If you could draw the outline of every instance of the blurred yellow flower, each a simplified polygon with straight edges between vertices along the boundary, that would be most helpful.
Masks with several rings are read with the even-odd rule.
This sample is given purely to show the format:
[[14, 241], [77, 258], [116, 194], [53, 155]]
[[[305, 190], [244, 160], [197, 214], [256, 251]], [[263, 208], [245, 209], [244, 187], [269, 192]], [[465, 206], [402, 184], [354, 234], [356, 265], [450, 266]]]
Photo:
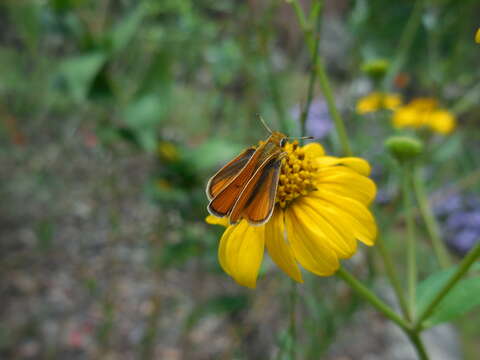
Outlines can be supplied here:
[[364, 114], [377, 111], [383, 109], [394, 110], [400, 106], [402, 102], [400, 95], [394, 94], [382, 93], [378, 92], [374, 92], [364, 97], [360, 98], [356, 105], [356, 112], [363, 115]]
[[173, 143], [165, 141], [161, 141], [157, 146], [157, 153], [160, 158], [161, 159], [170, 162], [174, 162], [178, 160], [179, 159], [179, 155], [177, 147], [173, 144]]
[[449, 112], [445, 110], [438, 110], [433, 112], [430, 116], [430, 120], [429, 125], [431, 129], [438, 133], [446, 135], [451, 133], [454, 129], [456, 125], [456, 121], [453, 115]]
[[393, 114], [392, 120], [394, 127], [399, 128], [409, 127], [416, 128], [427, 128], [435, 132], [445, 135], [450, 133], [456, 128], [456, 118], [448, 111], [439, 107], [438, 100], [431, 98], [416, 98], [406, 105], [399, 108]]
[[475, 36], [475, 42], [480, 44], [480, 28], [478, 28]]
[[211, 215], [205, 220], [211, 224], [217, 224], [228, 226], [221, 238], [218, 253], [220, 265], [238, 284], [252, 288], [256, 287], [256, 281], [266, 247], [272, 260], [289, 276], [298, 282], [303, 282], [299, 264], [308, 271], [320, 276], [331, 276], [340, 266], [339, 260], [349, 258], [357, 251], [357, 239], [369, 246], [374, 244], [377, 231], [375, 220], [368, 208], [376, 193], [376, 185], [368, 177], [370, 170], [369, 163], [362, 159], [351, 157], [341, 158], [326, 156], [323, 147], [317, 143], [311, 143], [301, 148], [296, 141], [285, 145], [284, 150], [288, 155], [283, 159], [276, 199], [276, 205], [271, 219], [264, 225], [254, 226], [243, 220], [235, 225], [229, 225], [227, 218], [218, 218]]

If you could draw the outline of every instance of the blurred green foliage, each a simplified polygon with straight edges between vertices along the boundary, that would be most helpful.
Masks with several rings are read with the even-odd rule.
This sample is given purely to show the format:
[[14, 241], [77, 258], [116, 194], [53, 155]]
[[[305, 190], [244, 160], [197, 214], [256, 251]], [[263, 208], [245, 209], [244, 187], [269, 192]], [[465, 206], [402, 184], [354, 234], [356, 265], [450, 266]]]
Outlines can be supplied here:
[[[222, 228], [210, 229], [204, 223], [206, 201], [204, 186], [209, 176], [244, 147], [267, 137], [256, 115], [261, 113], [272, 128], [284, 131], [293, 136], [299, 135], [298, 119], [293, 118], [292, 106], [304, 105], [307, 95], [310, 60], [296, 22], [287, 3], [283, 1], [187, 0], [72, 0], [26, 1], [7, 0], [0, 3], [0, 136], [2, 151], [13, 151], [27, 139], [43, 129], [61, 127], [67, 122], [74, 132], [78, 128], [92, 129], [99, 148], [120, 158], [125, 152], [147, 154], [153, 164], [150, 178], [145, 185], [145, 194], [159, 209], [158, 239], [149, 244], [151, 269], [161, 274], [170, 269], [184, 270], [197, 261], [203, 271], [213, 274], [221, 273], [216, 258], [216, 248]], [[420, 133], [427, 146], [424, 175], [432, 193], [463, 179], [480, 167], [479, 152], [480, 97], [478, 60], [480, 49], [473, 41], [480, 7], [477, 0], [424, 0], [418, 26], [390, 89], [408, 98], [421, 95], [435, 96], [457, 115], [460, 125], [457, 132], [446, 138]], [[414, 1], [357, 0], [340, 4], [330, 0], [325, 7], [319, 51], [326, 59], [356, 155], [368, 158], [373, 165], [373, 175], [387, 201], [375, 204], [380, 225], [394, 252], [400, 252], [402, 233], [397, 226], [404, 214], [397, 210], [399, 201], [398, 168], [377, 140], [399, 132], [389, 125], [389, 112], [381, 111], [370, 117], [362, 117], [354, 113], [356, 98], [385, 84], [372, 84], [362, 72], [362, 64], [382, 57], [392, 64], [399, 58], [399, 46], [414, 5]], [[346, 293], [333, 282], [316, 282], [300, 304], [311, 317], [305, 320], [303, 331], [321, 336], [321, 342], [308, 342], [302, 355], [313, 360], [327, 350], [341, 326], [349, 322], [361, 302], [351, 293]], [[204, 317], [214, 314], [236, 318], [250, 307], [250, 295], [241, 289], [234, 294], [215, 296], [194, 307], [181, 328], [188, 331]], [[46, 253], [55, 235], [55, 225], [46, 219], [36, 225], [35, 232], [39, 249]], [[100, 331], [100, 342], [107, 342], [115, 311], [107, 298], [103, 307], [106, 319]], [[329, 152], [339, 156], [337, 140], [332, 134], [323, 140]], [[262, 273], [275, 282], [283, 276], [267, 262]], [[99, 285], [94, 279], [84, 285], [94, 296]], [[352, 265], [363, 277], [370, 275], [363, 264]], [[283, 291], [287, 280], [282, 278], [277, 291]], [[0, 348], [6, 336], [0, 327]], [[288, 343], [288, 335], [284, 334], [278, 341]], [[477, 182], [468, 187], [480, 192]], [[449, 314], [437, 321], [450, 319]], [[315, 88], [315, 97], [322, 96]]]

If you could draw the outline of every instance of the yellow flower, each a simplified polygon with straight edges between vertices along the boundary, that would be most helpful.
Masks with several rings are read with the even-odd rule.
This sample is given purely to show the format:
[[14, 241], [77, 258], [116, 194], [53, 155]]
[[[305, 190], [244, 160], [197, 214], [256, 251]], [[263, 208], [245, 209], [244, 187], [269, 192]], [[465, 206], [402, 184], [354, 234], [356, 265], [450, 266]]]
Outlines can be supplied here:
[[424, 125], [423, 121], [424, 117], [420, 116], [418, 111], [415, 107], [409, 106], [403, 106], [394, 112], [392, 119], [394, 127], [399, 128], [409, 127], [418, 128]]
[[480, 28], [478, 28], [475, 36], [475, 41], [476, 43], [480, 44]]
[[393, 114], [392, 120], [394, 127], [399, 128], [409, 127], [416, 128], [421, 128], [425, 127], [435, 132], [445, 135], [450, 133], [456, 128], [456, 119], [451, 113], [444, 109], [440, 108], [437, 100], [430, 98], [416, 98], [406, 105], [399, 108]]
[[364, 114], [377, 111], [383, 109], [394, 110], [400, 106], [402, 101], [400, 96], [396, 94], [392, 94], [376, 92], [374, 92], [362, 98], [357, 102], [356, 109], [357, 114]]
[[179, 153], [177, 148], [174, 144], [170, 142], [162, 141], [157, 146], [157, 152], [159, 157], [163, 160], [169, 162], [174, 162], [178, 160], [179, 158]]
[[287, 155], [283, 160], [276, 198], [276, 205], [272, 217], [266, 224], [259, 226], [252, 226], [245, 219], [230, 227], [226, 218], [220, 219], [211, 215], [206, 218], [208, 223], [228, 226], [221, 238], [218, 253], [220, 265], [238, 284], [252, 288], [256, 287], [256, 281], [266, 247], [271, 258], [287, 275], [298, 282], [303, 282], [299, 264], [308, 271], [320, 276], [331, 276], [340, 266], [339, 260], [349, 258], [357, 251], [357, 239], [369, 246], [374, 244], [377, 230], [375, 221], [368, 208], [376, 193], [376, 185], [367, 177], [371, 168], [365, 160], [352, 157], [341, 158], [326, 156], [322, 146], [317, 143], [311, 143], [301, 148], [296, 141], [285, 145], [284, 149]]
[[438, 106], [438, 102], [436, 99], [430, 98], [414, 98], [416, 99], [412, 99], [408, 105], [420, 111], [430, 111], [436, 109]]
[[456, 125], [456, 121], [453, 115], [449, 112], [445, 110], [438, 110], [433, 112], [430, 116], [430, 120], [429, 125], [431, 129], [438, 133], [446, 135], [451, 133], [454, 129]]

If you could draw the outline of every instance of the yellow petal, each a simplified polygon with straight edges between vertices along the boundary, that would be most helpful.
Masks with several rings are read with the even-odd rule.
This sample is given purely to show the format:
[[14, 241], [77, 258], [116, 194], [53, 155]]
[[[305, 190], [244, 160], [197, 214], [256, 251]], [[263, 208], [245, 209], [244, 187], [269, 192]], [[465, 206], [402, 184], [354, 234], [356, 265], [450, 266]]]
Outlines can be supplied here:
[[331, 156], [323, 156], [321, 157], [316, 159], [316, 163], [320, 168], [334, 166], [339, 164], [340, 162], [340, 158]]
[[205, 220], [208, 224], [219, 225], [225, 226], [225, 227], [229, 226], [229, 222], [227, 217], [221, 218], [212, 215], [208, 215]]
[[362, 115], [370, 112], [374, 112], [380, 109], [381, 107], [381, 94], [376, 92], [375, 92], [363, 97], [357, 102], [356, 107], [356, 111], [357, 113]]
[[346, 158], [341, 158], [340, 164], [341, 164], [350, 168], [362, 175], [367, 176], [370, 174], [371, 169], [369, 163], [365, 160], [360, 158], [352, 157], [344, 157]]
[[324, 156], [316, 159], [316, 163], [320, 168], [329, 167], [336, 165], [343, 165], [353, 170], [362, 175], [368, 176], [370, 173], [370, 165], [366, 160], [359, 158], [352, 157], [340, 158], [329, 156]]
[[301, 272], [295, 260], [294, 255], [289, 243], [285, 240], [285, 231], [283, 211], [275, 211], [271, 218], [265, 227], [265, 243], [269, 254], [272, 259], [285, 273], [298, 282], [303, 283]]
[[227, 228], [220, 241], [219, 250], [218, 254], [220, 263], [225, 272], [231, 276], [239, 284], [251, 288], [255, 288], [258, 274], [263, 257], [264, 249], [264, 236], [265, 226], [251, 226], [244, 220], [238, 224]]
[[313, 158], [321, 157], [325, 155], [325, 153], [324, 149], [321, 144], [314, 142], [312, 142], [302, 147], [302, 149], [304, 149], [307, 154]]
[[314, 198], [306, 196], [297, 200], [295, 206], [301, 220], [304, 224], [307, 232], [311, 234], [311, 238], [314, 239], [334, 251], [339, 258], [349, 258], [356, 252], [357, 244], [352, 232], [347, 236], [341, 235], [334, 226], [326, 220], [322, 213], [323, 209], [320, 202]]
[[456, 121], [453, 115], [449, 112], [445, 110], [439, 110], [432, 112], [429, 118], [427, 125], [431, 127], [435, 131], [441, 134], [446, 135], [452, 132], [456, 125]]
[[383, 102], [383, 104], [385, 108], [390, 110], [394, 110], [399, 107], [402, 103], [402, 100], [400, 96], [396, 94], [387, 94], [384, 99]]
[[229, 226], [225, 231], [222, 236], [220, 240], [218, 251], [218, 256], [219, 262], [222, 268], [228, 275], [232, 276], [232, 274], [229, 268], [229, 263], [227, 260], [226, 247], [227, 249], [227, 242], [231, 235], [235, 227], [236, 226]]
[[370, 246], [373, 245], [377, 234], [377, 229], [375, 221], [372, 215], [366, 206], [355, 200], [332, 193], [324, 189], [319, 189], [318, 191], [312, 192], [311, 191], [310, 196], [314, 197], [323, 202], [320, 206], [324, 207], [323, 212], [332, 220], [329, 222], [338, 221], [345, 221], [354, 234], [357, 239]]
[[333, 274], [339, 267], [339, 261], [333, 250], [321, 243], [311, 232], [307, 231], [305, 222], [298, 213], [298, 208], [294, 204], [285, 210], [285, 223], [287, 231], [287, 236], [297, 260], [304, 268], [311, 272], [320, 276], [328, 276]]
[[364, 176], [359, 175], [358, 173], [348, 168], [342, 167], [331, 167], [329, 168], [320, 169], [318, 179], [318, 187], [326, 189], [337, 194], [355, 199], [366, 205], [370, 204], [375, 197], [376, 193], [376, 187], [374, 182], [370, 179]]
[[480, 28], [478, 28], [476, 33], [475, 36], [475, 42], [479, 44], [480, 44]]

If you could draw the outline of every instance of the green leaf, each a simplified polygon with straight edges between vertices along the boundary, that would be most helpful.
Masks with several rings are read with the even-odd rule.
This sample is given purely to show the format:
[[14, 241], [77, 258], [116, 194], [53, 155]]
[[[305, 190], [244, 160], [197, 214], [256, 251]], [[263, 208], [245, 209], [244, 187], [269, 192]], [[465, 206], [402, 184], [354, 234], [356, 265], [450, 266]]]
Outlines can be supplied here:
[[165, 110], [161, 99], [157, 96], [153, 94], [149, 94], [135, 100], [128, 105], [124, 112], [125, 123], [134, 129], [151, 128], [157, 125], [161, 120]]
[[64, 60], [59, 67], [59, 75], [64, 81], [68, 91], [69, 91], [75, 100], [80, 101], [85, 100], [90, 90], [91, 85], [99, 72], [106, 61], [106, 57], [104, 53], [100, 52], [93, 52], [83, 55], [77, 56]]
[[450, 136], [443, 142], [437, 146], [433, 153], [434, 160], [439, 163], [442, 163], [452, 159], [454, 157], [461, 153], [463, 142], [462, 137], [458, 133]]
[[139, 26], [146, 14], [146, 7], [141, 3], [136, 9], [123, 19], [114, 26], [110, 34], [111, 38], [111, 48], [113, 52], [119, 52], [126, 48], [126, 47], [133, 38]]
[[219, 167], [234, 156], [241, 152], [242, 146], [231, 142], [220, 139], [213, 139], [202, 144], [193, 151], [188, 152], [185, 157], [190, 163], [195, 164], [196, 168], [200, 170], [210, 170]]
[[172, 67], [172, 55], [170, 50], [168, 47], [160, 50], [155, 53], [152, 63], [149, 66], [141, 83], [138, 93], [138, 95], [146, 94], [154, 92], [161, 95], [165, 102], [169, 100], [173, 82]]
[[157, 135], [154, 129], [146, 128], [147, 129], [143, 129], [136, 131], [136, 135], [139, 143], [144, 150], [148, 152], [152, 153], [156, 150], [157, 144]]
[[[428, 327], [444, 322], [449, 321], [471, 310], [475, 307], [480, 305], [480, 277], [479, 275], [461, 280], [455, 285], [440, 303], [424, 325]], [[458, 268], [454, 267], [433, 274], [421, 282], [417, 290], [417, 310], [422, 313], [435, 297], [439, 290], [446, 284]], [[480, 261], [471, 267], [471, 270], [480, 270]]]

